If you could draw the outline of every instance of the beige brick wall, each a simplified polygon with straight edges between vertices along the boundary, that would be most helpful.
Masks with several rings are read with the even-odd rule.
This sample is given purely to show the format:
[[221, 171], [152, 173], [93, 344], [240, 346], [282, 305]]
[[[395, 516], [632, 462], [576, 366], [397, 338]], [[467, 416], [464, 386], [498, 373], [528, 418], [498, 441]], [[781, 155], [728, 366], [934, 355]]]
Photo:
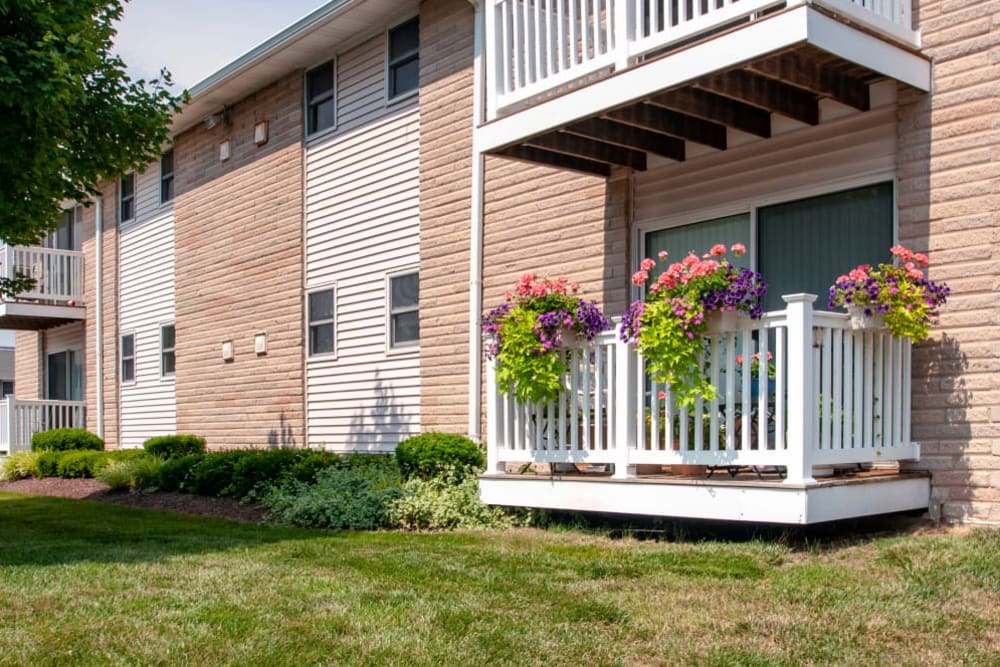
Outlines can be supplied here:
[[40, 333], [33, 331], [16, 331], [15, 336], [15, 396], [24, 399], [33, 399], [41, 397], [41, 372], [39, 352]]
[[420, 318], [421, 340], [420, 374], [421, 394], [421, 430], [466, 433], [468, 418], [468, 325], [469, 245], [471, 201], [473, 9], [466, 0], [430, 0], [421, 4], [420, 23], [421, 64], [420, 99]]
[[[277, 445], [301, 446], [304, 442], [302, 279], [303, 246], [302, 201], [303, 148], [302, 143], [302, 74], [295, 72], [238, 103], [230, 110], [230, 124], [207, 129], [200, 124], [176, 139], [175, 255], [176, 267], [176, 386], [178, 431], [202, 435], [216, 448]], [[259, 147], [253, 143], [253, 125], [260, 120], [269, 121], [269, 142]], [[258, 357], [253, 350], [255, 333], [267, 333], [267, 354]], [[218, 146], [227, 138], [231, 143], [231, 158], [223, 163], [218, 160]], [[225, 340], [234, 342], [235, 361], [223, 362], [221, 350]]]
[[84, 295], [88, 318], [85, 323], [85, 342], [87, 429], [98, 434], [97, 387], [99, 382], [103, 382], [103, 434], [106, 448], [115, 450], [119, 445], [119, 430], [117, 356], [118, 305], [117, 295], [118, 269], [118, 194], [117, 183], [103, 186], [102, 235], [102, 326], [103, 366], [99, 377], [97, 370], [97, 318], [96, 205], [84, 208], [84, 230], [85, 284]]
[[900, 90], [898, 175], [900, 241], [914, 248], [931, 251], [931, 278], [948, 282], [953, 293], [931, 340], [914, 349], [913, 437], [922, 444], [922, 461], [914, 467], [932, 472], [932, 511], [948, 521], [1000, 524], [1000, 267], [1000, 126], [1000, 2], [976, 0], [926, 0], [919, 2], [919, 23], [925, 52], [933, 58], [933, 93], [923, 94]]

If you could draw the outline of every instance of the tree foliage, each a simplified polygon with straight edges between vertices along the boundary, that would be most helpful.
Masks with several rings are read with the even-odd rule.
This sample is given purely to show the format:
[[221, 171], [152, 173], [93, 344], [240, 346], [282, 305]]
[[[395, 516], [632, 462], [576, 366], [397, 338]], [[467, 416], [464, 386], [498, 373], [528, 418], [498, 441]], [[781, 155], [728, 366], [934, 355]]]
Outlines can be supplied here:
[[170, 119], [187, 97], [170, 93], [171, 75], [164, 68], [157, 79], [132, 81], [125, 71], [125, 63], [113, 53], [114, 23], [124, 11], [120, 1], [102, 2], [95, 0], [0, 0], [0, 211], [0, 239], [9, 244], [34, 244], [57, 223], [63, 200], [88, 201], [102, 180], [114, 179], [157, 158], [168, 137]]

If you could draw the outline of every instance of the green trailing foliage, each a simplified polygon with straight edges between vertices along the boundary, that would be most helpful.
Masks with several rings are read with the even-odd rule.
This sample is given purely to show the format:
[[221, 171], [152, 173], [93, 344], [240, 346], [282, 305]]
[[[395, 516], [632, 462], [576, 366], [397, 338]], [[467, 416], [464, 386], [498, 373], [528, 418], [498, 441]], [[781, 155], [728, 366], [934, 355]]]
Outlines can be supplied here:
[[74, 428], [62, 428], [36, 433], [32, 438], [31, 447], [32, 451], [104, 450], [104, 443], [101, 438], [82, 429]]
[[157, 436], [146, 440], [143, 444], [143, 449], [149, 454], [166, 459], [176, 458], [194, 454], [205, 453], [206, 443], [204, 438], [193, 435], [178, 434], [178, 435]]
[[427, 433], [404, 440], [397, 447], [395, 455], [400, 471], [406, 480], [415, 477], [429, 479], [453, 469], [473, 468], [478, 471], [482, 469], [485, 463], [483, 452], [478, 445], [467, 437], [455, 434]]
[[[64, 200], [85, 202], [97, 193], [99, 183], [147, 165], [159, 156], [161, 148], [168, 140], [171, 118], [188, 95], [170, 93], [170, 73], [162, 69], [158, 79], [132, 81], [114, 48], [115, 24], [122, 16], [123, 3], [117, 0], [68, 0], [54, 4], [32, 0], [3, 0], [0, 4], [0, 120], [0, 198], [0, 240], [12, 245], [32, 245], [57, 223]], [[1, 278], [0, 293], [15, 294], [20, 286], [7, 278]]]

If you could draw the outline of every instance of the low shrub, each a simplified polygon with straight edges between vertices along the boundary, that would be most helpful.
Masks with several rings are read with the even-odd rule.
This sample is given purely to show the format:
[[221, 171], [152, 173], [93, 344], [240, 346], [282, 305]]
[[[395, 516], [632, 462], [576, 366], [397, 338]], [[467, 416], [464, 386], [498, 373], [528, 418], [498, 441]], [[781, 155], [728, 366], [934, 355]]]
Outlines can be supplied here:
[[37, 461], [38, 478], [54, 477], [58, 475], [58, 469], [61, 459], [68, 452], [58, 451], [43, 451], [39, 453]]
[[[389, 504], [403, 494], [399, 471], [394, 462], [383, 457], [366, 457], [371, 459], [362, 464], [345, 463], [319, 470], [314, 484], [305, 484], [296, 480], [290, 480], [274, 489], [263, 499], [263, 503], [269, 510], [268, 519], [273, 522], [306, 527], [341, 529], [370, 530], [387, 525]], [[355, 458], [349, 456], [344, 462]]]
[[198, 436], [178, 434], [180, 435], [157, 436], [146, 440], [143, 445], [143, 449], [150, 454], [165, 459], [177, 458], [193, 454], [205, 453], [205, 439]]
[[16, 480], [39, 476], [38, 467], [38, 459], [41, 453], [30, 451], [20, 451], [12, 454], [5, 459], [0, 467], [0, 478], [11, 481]]
[[306, 452], [285, 448], [251, 451], [234, 461], [233, 472], [227, 492], [237, 498], [241, 499], [250, 495], [252, 491], [259, 486], [267, 486], [281, 481], [289, 470], [302, 459]]
[[62, 454], [56, 467], [56, 474], [63, 478], [93, 478], [108, 462], [108, 457], [104, 452], [90, 451], [67, 451]]
[[146, 451], [142, 449], [120, 449], [106, 452], [110, 462], [126, 462], [146, 457], [148, 456]]
[[404, 494], [390, 503], [387, 512], [390, 524], [407, 530], [426, 529], [436, 530], [455, 529], [483, 529], [509, 527], [514, 524], [512, 520], [502, 509], [483, 504], [480, 499], [478, 481], [476, 477], [460, 470], [428, 479], [412, 478], [403, 485]]
[[292, 466], [288, 472], [289, 477], [296, 480], [307, 484], [315, 482], [317, 473], [328, 466], [340, 464], [341, 458], [337, 454], [326, 452], [309, 451], [304, 453], [298, 461]]
[[132, 476], [132, 487], [138, 489], [148, 489], [157, 488], [159, 476], [159, 471], [164, 460], [156, 456], [149, 455], [141, 458], [137, 458], [129, 462], [130, 469]]
[[206, 458], [207, 454], [190, 454], [190, 455], [165, 460], [159, 468], [156, 485], [161, 491], [182, 492], [190, 492], [193, 478], [192, 469]]
[[471, 468], [481, 470], [485, 463], [483, 453], [477, 444], [468, 438], [460, 435], [436, 433], [428, 433], [407, 439], [398, 445], [396, 451], [396, 460], [405, 479], [416, 477], [423, 479], [429, 479], [446, 473], [450, 470]]
[[36, 433], [32, 438], [31, 447], [32, 451], [59, 451], [82, 450], [104, 450], [104, 443], [101, 438], [82, 429], [72, 428], [62, 428]]
[[203, 459], [191, 468], [190, 475], [190, 491], [195, 494], [209, 496], [220, 496], [229, 494], [234, 470], [236, 463], [248, 454], [249, 450], [233, 450], [222, 452], [215, 452], [205, 455]]
[[107, 485], [110, 491], [117, 492], [125, 491], [132, 487], [133, 480], [132, 467], [132, 462], [126, 461], [111, 461], [107, 466], [103, 467], [96, 476], [97, 480]]

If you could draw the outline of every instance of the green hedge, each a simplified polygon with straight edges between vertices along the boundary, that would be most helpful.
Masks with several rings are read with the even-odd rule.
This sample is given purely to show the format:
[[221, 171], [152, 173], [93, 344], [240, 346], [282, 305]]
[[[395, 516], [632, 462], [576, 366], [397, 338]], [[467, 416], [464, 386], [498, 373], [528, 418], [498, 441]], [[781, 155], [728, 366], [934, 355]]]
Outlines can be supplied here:
[[93, 478], [108, 462], [108, 457], [104, 452], [90, 451], [69, 451], [61, 453], [56, 468], [56, 474], [63, 478]]
[[176, 458], [205, 452], [205, 439], [194, 435], [169, 435], [150, 438], [143, 443], [143, 449], [149, 454], [166, 459]]
[[468, 438], [460, 435], [437, 433], [428, 433], [407, 439], [398, 445], [395, 455], [401, 472], [406, 480], [412, 478], [430, 479], [447, 472], [451, 469], [473, 468], [480, 471], [485, 463], [483, 453], [477, 444]]
[[32, 437], [31, 448], [34, 451], [104, 450], [104, 443], [101, 438], [82, 429], [72, 428], [63, 428], [37, 433]]

